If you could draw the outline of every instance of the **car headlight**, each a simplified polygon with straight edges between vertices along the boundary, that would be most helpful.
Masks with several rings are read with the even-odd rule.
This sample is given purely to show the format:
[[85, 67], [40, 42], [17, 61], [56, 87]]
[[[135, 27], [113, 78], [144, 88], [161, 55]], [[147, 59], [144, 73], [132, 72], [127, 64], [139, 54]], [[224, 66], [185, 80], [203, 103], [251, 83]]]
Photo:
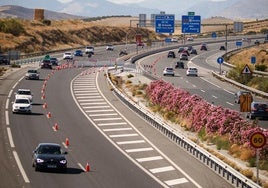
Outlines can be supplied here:
[[61, 160], [60, 163], [62, 164], [66, 164], [67, 162], [67, 160]]
[[43, 159], [37, 158], [36, 162], [39, 163], [43, 163], [45, 161]]

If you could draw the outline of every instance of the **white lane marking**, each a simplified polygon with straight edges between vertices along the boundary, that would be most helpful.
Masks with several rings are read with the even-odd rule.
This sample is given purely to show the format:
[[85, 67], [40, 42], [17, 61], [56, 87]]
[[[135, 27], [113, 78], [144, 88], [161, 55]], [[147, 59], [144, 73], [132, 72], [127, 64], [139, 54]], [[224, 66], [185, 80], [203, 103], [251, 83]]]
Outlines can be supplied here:
[[212, 95], [212, 97], [217, 99], [219, 97]]
[[22, 165], [18, 155], [16, 151], [13, 151], [13, 154], [16, 162], [21, 173], [23, 178], [26, 183], [30, 183], [29, 179], [28, 178]]
[[9, 97], [6, 101], [5, 108], [7, 111], [9, 104]]
[[97, 98], [101, 98], [101, 96], [99, 95], [97, 96], [85, 96], [77, 97], [77, 99], [88, 99]]
[[192, 85], [192, 87], [196, 88], [196, 85]]
[[229, 102], [225, 102], [228, 104], [232, 106], [234, 106], [234, 104]]
[[93, 109], [106, 108], [112, 108], [108, 105], [104, 105], [106, 106], [84, 106], [81, 108], [86, 109]]
[[207, 91], [201, 89], [200, 91], [204, 93]]
[[106, 109], [104, 110], [86, 110], [85, 112], [89, 113], [93, 113], [96, 112], [94, 113], [99, 112], [112, 112], [115, 110], [111, 109]]
[[97, 105], [108, 104], [105, 102], [94, 102], [90, 103], [81, 103], [79, 104], [83, 106], [86, 105]]
[[80, 168], [84, 171], [86, 171], [86, 170], [82, 165], [81, 163], [77, 163]]
[[15, 146], [12, 135], [11, 129], [8, 127], [7, 128], [8, 137], [11, 148], [14, 148]]
[[105, 118], [95, 119], [92, 120], [96, 121], [105, 121], [118, 120], [122, 120], [122, 118], [120, 117], [116, 118]]
[[94, 93], [77, 93], [74, 95], [79, 96], [88, 96], [92, 95], [97, 96], [100, 94], [96, 92]]
[[11, 89], [8, 95], [8, 98], [10, 98], [13, 92], [13, 89]]
[[119, 114], [115, 113], [112, 113], [108, 114], [89, 114], [90, 117], [94, 117], [107, 116], [116, 116]]
[[214, 85], [216, 87], [221, 88], [221, 87], [213, 83], [202, 77], [200, 77], [200, 78], [209, 83], [212, 85]]
[[128, 153], [140, 152], [147, 151], [153, 151], [153, 148], [149, 147], [150, 148], [140, 148], [134, 149], [130, 149], [124, 150]]
[[223, 90], [226, 91], [226, 92], [232, 94], [232, 95], [236, 94], [226, 89]]
[[112, 131], [110, 132], [115, 131], [119, 131], [132, 130], [132, 128], [128, 127], [126, 128], [117, 128], [107, 129], [103, 129], [104, 132], [109, 132]]
[[153, 173], [158, 173], [170, 171], [174, 170], [176, 169], [172, 166], [165, 166], [167, 167], [163, 167], [151, 169], [149, 170]]
[[82, 91], [78, 90], [80, 91], [75, 91], [73, 92], [77, 94], [82, 93], [96, 93], [96, 91], [94, 90], [80, 90]]
[[133, 144], [144, 143], [146, 142], [143, 140], [136, 140], [132, 141], [125, 141], [117, 142], [118, 145]]
[[9, 114], [7, 110], [5, 112], [6, 125], [9, 126], [10, 124], [9, 118]]
[[112, 138], [126, 137], [139, 136], [137, 133], [132, 133], [134, 134], [125, 134], [113, 135], [108, 136]]
[[166, 184], [170, 186], [176, 185], [179, 184], [186, 183], [189, 181], [185, 178], [179, 178], [181, 179], [177, 179], [165, 181]]
[[96, 87], [86, 86], [79, 86], [78, 88], [74, 88], [74, 91], [91, 91], [93, 89], [98, 89]]
[[98, 126], [107, 126], [120, 125], [125, 125], [128, 123], [124, 122], [118, 122], [114, 123], [99, 123]]
[[164, 158], [161, 156], [155, 156], [153, 157], [139, 158], [136, 159], [137, 161], [141, 163], [144, 162], [153, 161], [157, 160], [161, 160]]
[[92, 98], [94, 99], [78, 99], [79, 102], [93, 102], [104, 101], [104, 99], [99, 98], [101, 99]]

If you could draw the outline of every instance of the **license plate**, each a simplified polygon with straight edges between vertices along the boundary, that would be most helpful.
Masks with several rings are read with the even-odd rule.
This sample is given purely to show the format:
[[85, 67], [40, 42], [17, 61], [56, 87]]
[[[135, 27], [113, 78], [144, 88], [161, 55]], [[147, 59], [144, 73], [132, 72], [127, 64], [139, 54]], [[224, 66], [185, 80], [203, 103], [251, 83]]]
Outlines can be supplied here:
[[47, 168], [57, 168], [57, 166], [55, 165], [47, 165]]

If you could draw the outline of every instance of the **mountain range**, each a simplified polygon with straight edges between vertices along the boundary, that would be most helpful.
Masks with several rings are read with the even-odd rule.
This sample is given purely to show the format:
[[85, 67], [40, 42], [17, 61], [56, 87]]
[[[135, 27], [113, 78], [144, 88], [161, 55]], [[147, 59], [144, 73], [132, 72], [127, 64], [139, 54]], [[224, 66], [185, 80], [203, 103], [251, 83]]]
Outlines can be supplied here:
[[[188, 12], [195, 12], [196, 15], [201, 15], [201, 19], [219, 16], [235, 20], [252, 19], [268, 19], [268, 0], [223, 0], [219, 1], [211, 0], [198, 0], [190, 1], [186, 3], [181, 0], [170, 0], [167, 2], [152, 0], [147, 0], [143, 3], [135, 4], [117, 4], [107, 0], [75, 0], [63, 3], [59, 1], [55, 0], [38, 1], [34, 0], [23, 0], [25, 1], [17, 0], [1, 0], [0, 5], [0, 17], [18, 17], [26, 19], [31, 19], [33, 16], [33, 8], [40, 8], [45, 9], [45, 17], [48, 19], [62, 19], [86, 17], [94, 17], [109, 16], [124, 15], [137, 16], [140, 14], [147, 14], [147, 19], [150, 19], [150, 14], [159, 14], [162, 10], [167, 14], [175, 14], [176, 19], [181, 19], [181, 15], [187, 15]], [[6, 6], [11, 5], [13, 6]]]

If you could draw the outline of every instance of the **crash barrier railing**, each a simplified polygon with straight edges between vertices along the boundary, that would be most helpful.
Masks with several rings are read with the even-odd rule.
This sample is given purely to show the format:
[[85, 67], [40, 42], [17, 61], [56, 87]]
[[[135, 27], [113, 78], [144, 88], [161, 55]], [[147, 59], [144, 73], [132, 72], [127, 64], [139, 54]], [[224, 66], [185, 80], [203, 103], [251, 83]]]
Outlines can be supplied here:
[[[123, 102], [132, 110], [145, 120], [155, 128], [179, 146], [208, 167], [216, 173], [225, 179], [234, 186], [240, 188], [262, 188], [260, 186], [237, 171], [229, 165], [225, 163], [201, 147], [189, 139], [180, 132], [172, 128], [165, 122], [160, 118], [156, 116], [144, 107], [138, 104], [125, 95], [116, 87], [110, 79], [108, 74], [106, 74], [109, 83], [112, 87], [114, 92], [119, 99]], [[106, 73], [110, 73], [116, 70], [113, 68], [109, 68]]]

